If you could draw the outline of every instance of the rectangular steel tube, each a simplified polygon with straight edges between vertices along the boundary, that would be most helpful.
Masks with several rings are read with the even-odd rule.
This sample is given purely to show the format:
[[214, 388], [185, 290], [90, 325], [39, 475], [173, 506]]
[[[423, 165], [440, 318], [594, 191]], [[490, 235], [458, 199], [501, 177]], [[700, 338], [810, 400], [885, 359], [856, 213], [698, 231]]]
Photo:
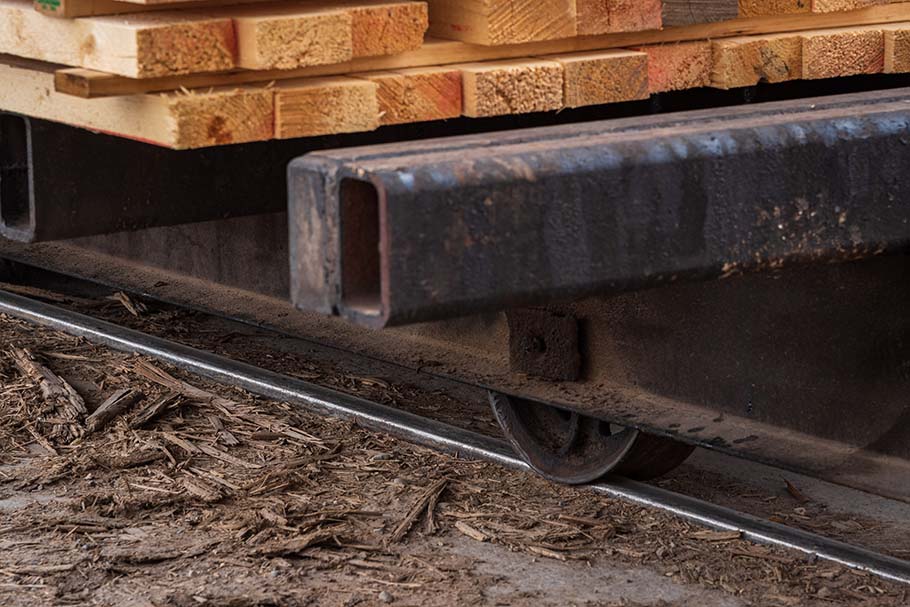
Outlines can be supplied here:
[[[910, 243], [910, 182], [903, 177], [910, 162], [910, 89], [893, 90], [702, 111], [314, 153], [292, 161], [289, 171], [292, 297], [297, 307], [341, 315], [370, 326], [396, 325], [524, 305], [562, 301], [686, 280], [716, 278], [736, 273], [774, 269], [786, 264], [842, 261], [905, 249]], [[351, 240], [369, 239], [360, 256], [378, 257], [379, 286], [369, 286], [375, 303], [368, 307], [347, 301], [344, 294], [360, 284], [363, 267], [351, 254]], [[344, 209], [364, 203], [378, 209], [377, 234], [365, 234]]]

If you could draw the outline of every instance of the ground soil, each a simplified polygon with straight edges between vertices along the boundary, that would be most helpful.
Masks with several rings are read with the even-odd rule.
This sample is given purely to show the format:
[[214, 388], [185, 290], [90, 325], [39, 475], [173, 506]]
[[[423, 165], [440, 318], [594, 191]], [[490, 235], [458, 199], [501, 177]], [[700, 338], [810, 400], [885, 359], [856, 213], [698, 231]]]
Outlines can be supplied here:
[[[632, 605], [907, 605], [909, 588], [790, 552], [756, 545], [732, 535], [703, 529], [668, 515], [489, 464], [462, 460], [359, 428], [355, 424], [308, 414], [287, 404], [260, 399], [235, 388], [216, 385], [152, 361], [112, 351], [8, 318], [0, 318], [0, 605], [176, 605]], [[297, 352], [292, 364], [297, 375], [393, 404], [406, 400], [433, 409], [433, 392], [419, 397], [375, 374], [353, 375]], [[128, 297], [104, 304], [163, 332], [180, 333], [185, 340], [229, 345], [235, 338], [224, 334], [190, 334], [173, 311], [146, 309]], [[100, 427], [91, 414], [119, 389], [143, 395]], [[788, 515], [813, 508], [792, 495], [771, 499], [777, 512]], [[448, 395], [436, 394], [436, 409], [448, 411]], [[489, 429], [488, 420], [480, 416], [466, 424]]]

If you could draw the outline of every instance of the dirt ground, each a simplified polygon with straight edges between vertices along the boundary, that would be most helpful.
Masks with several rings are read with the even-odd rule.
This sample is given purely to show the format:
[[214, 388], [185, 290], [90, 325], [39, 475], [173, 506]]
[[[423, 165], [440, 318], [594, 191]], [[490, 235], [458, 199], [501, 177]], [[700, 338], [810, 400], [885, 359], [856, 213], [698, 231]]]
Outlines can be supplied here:
[[[782, 550], [751, 544], [731, 534], [705, 530], [670, 516], [482, 462], [465, 461], [224, 386], [219, 386], [145, 359], [112, 351], [0, 316], [0, 605], [234, 606], [305, 605], [908, 605], [910, 588]], [[379, 377], [328, 374], [320, 360], [313, 360], [309, 371], [316, 380], [370, 396], [401, 390]], [[170, 313], [127, 309], [141, 304], [127, 299], [116, 304], [149, 324], [177, 327]], [[793, 504], [775, 504], [775, 511], [812, 513], [794, 497]], [[231, 336], [208, 336], [209, 342], [231, 343]], [[307, 373], [306, 361], [297, 360], [298, 373]]]

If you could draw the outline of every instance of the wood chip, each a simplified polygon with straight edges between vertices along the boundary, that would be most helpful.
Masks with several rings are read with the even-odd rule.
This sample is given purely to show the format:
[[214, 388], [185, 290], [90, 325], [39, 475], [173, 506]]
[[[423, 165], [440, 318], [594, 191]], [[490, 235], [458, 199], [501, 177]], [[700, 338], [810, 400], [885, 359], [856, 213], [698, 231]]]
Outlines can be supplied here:
[[263, 468], [263, 465], [245, 461], [224, 452], [210, 445], [204, 444], [199, 444], [197, 449], [210, 456], [230, 464], [253, 470]]
[[71, 440], [85, 435], [82, 422], [88, 412], [83, 399], [73, 387], [42, 364], [38, 363], [30, 352], [24, 349], [14, 348], [11, 352], [11, 356], [16, 367], [27, 377], [38, 384], [44, 398], [55, 407], [56, 412], [62, 422], [54, 433], [55, 437]]
[[487, 541], [489, 537], [479, 530], [462, 521], [457, 521], [454, 526], [461, 533], [471, 538], [481, 542]]
[[144, 398], [144, 394], [138, 390], [128, 389], [122, 389], [116, 391], [86, 418], [86, 428], [88, 432], [96, 432], [104, 428], [114, 419], [128, 410]]
[[178, 407], [182, 398], [177, 392], [172, 392], [155, 400], [140, 410], [129, 426], [134, 429], [139, 429], [146, 426], [164, 414], [168, 410]]
[[541, 556], [558, 560], [564, 561], [566, 560], [566, 556], [555, 551], [550, 549], [539, 546], [532, 545], [527, 547], [528, 551]]
[[121, 470], [139, 467], [158, 461], [165, 459], [166, 455], [163, 451], [155, 449], [147, 449], [133, 452], [126, 455], [107, 455], [95, 456], [94, 460], [99, 464], [108, 468]]
[[792, 482], [785, 478], [783, 479], [788, 493], [795, 499], [800, 503], [806, 503], [810, 501]]
[[77, 565], [73, 563], [68, 564], [52, 565], [35, 565], [19, 567], [7, 567], [3, 571], [18, 575], [35, 575], [39, 576], [72, 571]]
[[223, 499], [224, 495], [219, 488], [208, 483], [200, 479], [186, 475], [179, 478], [179, 484], [190, 494], [200, 499], [205, 502], [212, 503], [217, 502]]
[[124, 292], [120, 291], [109, 297], [109, 299], [119, 302], [129, 313], [136, 317], [140, 317], [148, 311], [147, 306], [140, 301], [132, 299], [129, 295]]
[[422, 512], [432, 502], [435, 504], [438, 500], [439, 496], [445, 489], [448, 483], [448, 478], [443, 478], [433, 483], [420, 495], [399, 524], [393, 531], [388, 540], [391, 543], [398, 542], [406, 536], [408, 532]]
[[334, 539], [340, 530], [338, 526], [326, 528], [319, 528], [297, 537], [286, 540], [272, 542], [257, 548], [252, 552], [256, 556], [287, 556], [301, 553], [310, 548]]
[[731, 541], [741, 539], [742, 535], [741, 531], [724, 531], [702, 530], [687, 535], [692, 538], [705, 541], [720, 542]]

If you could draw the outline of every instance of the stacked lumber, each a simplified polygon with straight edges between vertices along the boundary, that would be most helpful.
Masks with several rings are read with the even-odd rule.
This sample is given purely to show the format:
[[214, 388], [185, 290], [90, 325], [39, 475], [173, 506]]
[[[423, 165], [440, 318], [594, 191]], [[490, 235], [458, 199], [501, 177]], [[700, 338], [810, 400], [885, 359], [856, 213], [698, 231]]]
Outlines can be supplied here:
[[656, 93], [706, 87], [726, 89], [761, 83], [910, 71], [910, 3], [873, 0], [511, 0], [9, 0], [0, 0], [0, 109], [180, 149], [373, 130], [383, 126], [464, 117], [503, 116], [640, 100]]

